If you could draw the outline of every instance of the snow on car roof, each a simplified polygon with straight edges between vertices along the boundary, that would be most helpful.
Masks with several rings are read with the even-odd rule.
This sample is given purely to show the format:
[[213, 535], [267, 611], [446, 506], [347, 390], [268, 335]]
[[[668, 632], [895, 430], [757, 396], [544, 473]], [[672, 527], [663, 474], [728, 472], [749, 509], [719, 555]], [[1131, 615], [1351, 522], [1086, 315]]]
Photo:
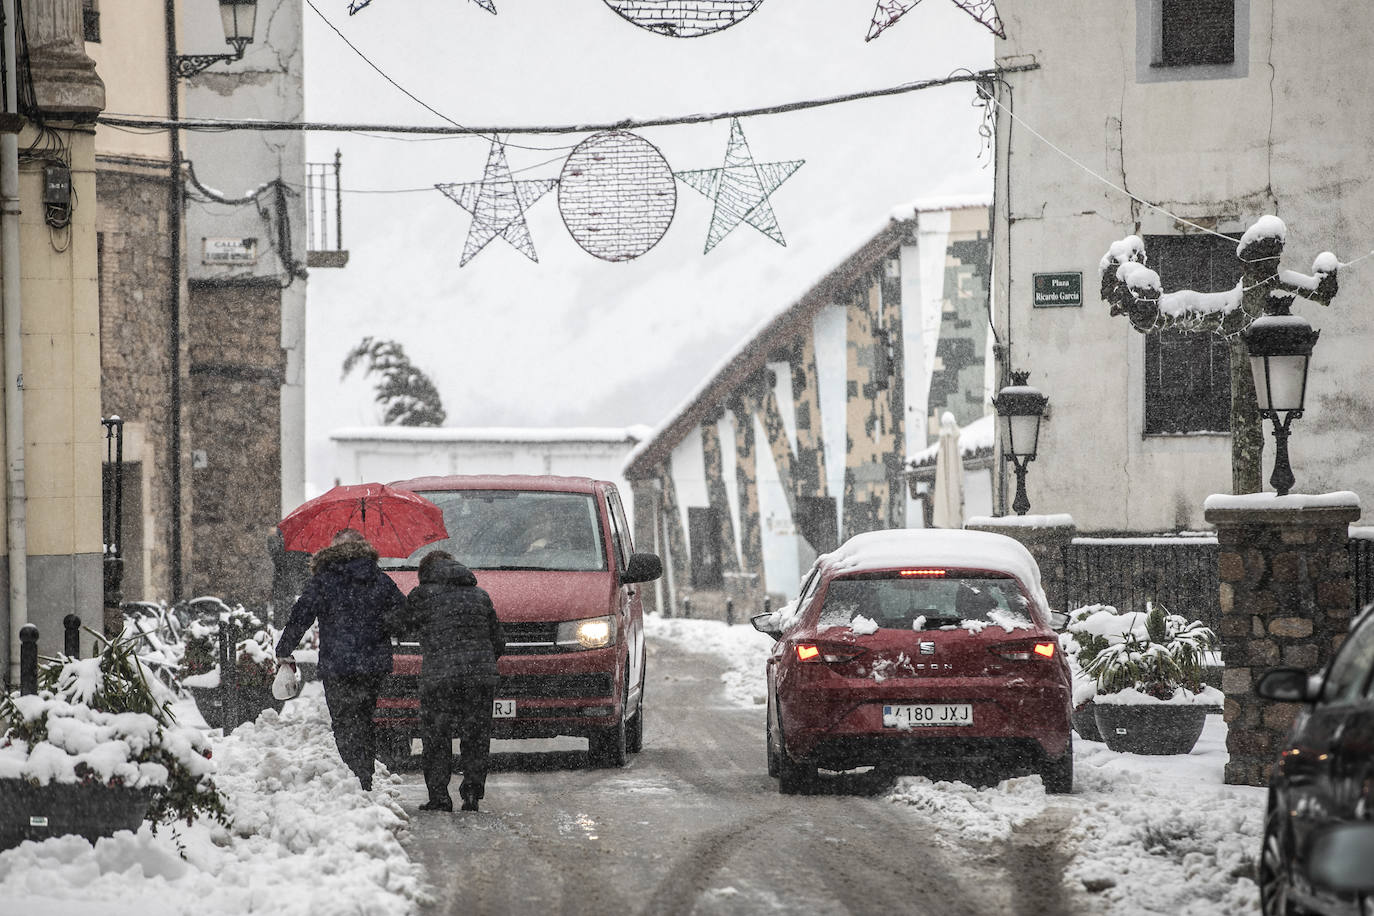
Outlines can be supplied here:
[[1043, 590], [1038, 565], [1028, 550], [1019, 542], [1007, 536], [989, 532], [954, 529], [895, 529], [856, 534], [834, 551], [820, 558], [833, 571], [848, 573], [916, 566], [970, 568], [1001, 572], [1013, 576], [1021, 582], [1044, 609], [1048, 606]]

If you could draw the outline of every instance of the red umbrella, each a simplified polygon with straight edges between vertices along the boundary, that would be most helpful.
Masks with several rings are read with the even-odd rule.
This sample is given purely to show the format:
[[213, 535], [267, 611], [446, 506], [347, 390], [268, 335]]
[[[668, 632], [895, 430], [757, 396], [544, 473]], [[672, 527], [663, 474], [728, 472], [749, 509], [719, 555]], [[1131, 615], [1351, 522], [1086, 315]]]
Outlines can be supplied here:
[[361, 532], [382, 557], [406, 557], [423, 545], [448, 537], [441, 508], [414, 492], [397, 489], [378, 483], [335, 486], [329, 491], [302, 504], [278, 523], [286, 550], [314, 552], [329, 545], [334, 535], [342, 529], [353, 528]]

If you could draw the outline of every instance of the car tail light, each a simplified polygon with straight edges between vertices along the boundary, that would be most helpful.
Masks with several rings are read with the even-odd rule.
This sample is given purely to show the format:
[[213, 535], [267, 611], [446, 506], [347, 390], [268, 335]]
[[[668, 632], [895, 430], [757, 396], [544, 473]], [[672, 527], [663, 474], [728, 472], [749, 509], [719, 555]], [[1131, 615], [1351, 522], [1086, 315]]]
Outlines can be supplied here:
[[795, 646], [797, 657], [800, 662], [823, 662], [832, 664], [849, 662], [864, 654], [866, 650], [851, 646], [831, 646], [813, 643], [800, 643]]
[[925, 568], [920, 569], [904, 569], [899, 572], [899, 577], [914, 578], [940, 578], [944, 577], [948, 574], [945, 569]]
[[1011, 643], [994, 647], [990, 650], [995, 654], [1009, 660], [1028, 661], [1038, 658], [1053, 659], [1057, 649], [1056, 644], [1052, 641], [1035, 641], [1033, 642]]

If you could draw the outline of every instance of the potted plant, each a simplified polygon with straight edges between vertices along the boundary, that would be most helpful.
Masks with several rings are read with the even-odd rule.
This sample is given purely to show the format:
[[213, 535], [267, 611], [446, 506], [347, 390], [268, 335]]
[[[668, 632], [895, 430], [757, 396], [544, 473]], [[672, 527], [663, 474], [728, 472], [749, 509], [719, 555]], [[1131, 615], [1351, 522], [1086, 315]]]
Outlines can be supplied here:
[[[276, 672], [275, 653], [276, 630], [241, 605], [231, 607], [219, 601], [222, 609], [217, 616], [193, 621], [187, 626], [182, 665], [182, 685], [189, 689], [203, 718], [210, 727], [231, 730], [238, 725], [254, 720], [266, 708], [282, 709], [284, 701], [273, 699], [271, 685]], [[226, 721], [224, 716], [226, 683], [219, 666], [220, 623], [225, 625], [234, 643], [235, 671], [237, 690], [233, 721]]]
[[224, 800], [213, 780], [210, 746], [200, 730], [178, 726], [171, 712], [172, 694], [137, 656], [134, 640], [107, 640], [89, 630], [103, 645], [98, 655], [88, 659], [59, 657], [40, 667], [37, 695], [0, 694], [0, 849], [61, 834], [79, 834], [93, 841], [121, 829], [136, 830], [146, 817], [156, 825], [207, 816], [226, 824]]
[[1216, 645], [1215, 633], [1199, 621], [1168, 613], [1163, 606], [1147, 602], [1147, 611], [1118, 615], [1119, 631], [1102, 633], [1108, 642], [1082, 669], [1095, 680], [1094, 714], [1100, 734], [1111, 750], [1156, 755], [1189, 753], [1201, 733], [1207, 715], [1223, 702], [1219, 691], [1202, 683], [1207, 655]]
[[1069, 615], [1069, 623], [1058, 639], [1072, 676], [1072, 724], [1079, 737], [1088, 741], [1102, 741], [1095, 716], [1096, 680], [1082, 669], [1110, 644], [1105, 634], [1120, 631], [1121, 623], [1116, 608], [1108, 605], [1095, 604], [1078, 608]]

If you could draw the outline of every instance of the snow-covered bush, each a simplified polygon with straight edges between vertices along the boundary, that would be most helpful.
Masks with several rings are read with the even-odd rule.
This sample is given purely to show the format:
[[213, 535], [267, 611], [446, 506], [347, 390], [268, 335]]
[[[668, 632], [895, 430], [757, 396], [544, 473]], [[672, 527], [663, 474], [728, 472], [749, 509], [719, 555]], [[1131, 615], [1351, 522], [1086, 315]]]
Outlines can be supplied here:
[[39, 667], [39, 694], [0, 696], [0, 778], [19, 778], [40, 786], [52, 782], [156, 789], [147, 817], [155, 824], [207, 816], [224, 823], [224, 799], [214, 783], [210, 744], [199, 730], [177, 725], [170, 709], [175, 696], [137, 656], [133, 639], [106, 640], [93, 633], [103, 644], [100, 653], [89, 659], [58, 657]]
[[1147, 611], [1105, 616], [1095, 614], [1078, 623], [1075, 636], [1091, 647], [1091, 658], [1080, 651], [1079, 660], [1083, 672], [1094, 679], [1098, 691], [1097, 702], [1103, 702], [1105, 695], [1125, 695], [1119, 699], [1147, 703], [1149, 698], [1165, 702], [1192, 702], [1206, 692], [1205, 702], [1216, 702], [1215, 690], [1202, 684], [1206, 654], [1216, 646], [1216, 634], [1199, 621], [1168, 613], [1164, 606], [1146, 602]]
[[[216, 617], [207, 617], [192, 621], [186, 628], [182, 666], [184, 675], [189, 678], [218, 674], [219, 622], [226, 623], [234, 641], [239, 683], [244, 686], [269, 686], [276, 672], [275, 645], [278, 634], [275, 628], [263, 622], [256, 614], [240, 605], [231, 606], [219, 601], [222, 608]], [[217, 678], [202, 678], [202, 683], [189, 682], [187, 686], [213, 686], [218, 683]]]
[[1116, 608], [1109, 605], [1094, 604], [1078, 608], [1069, 614], [1069, 622], [1065, 630], [1059, 634], [1059, 643], [1072, 674], [1073, 704], [1076, 709], [1092, 700], [1097, 692], [1097, 681], [1082, 669], [1110, 644], [1105, 634], [1121, 632], [1123, 624]]

